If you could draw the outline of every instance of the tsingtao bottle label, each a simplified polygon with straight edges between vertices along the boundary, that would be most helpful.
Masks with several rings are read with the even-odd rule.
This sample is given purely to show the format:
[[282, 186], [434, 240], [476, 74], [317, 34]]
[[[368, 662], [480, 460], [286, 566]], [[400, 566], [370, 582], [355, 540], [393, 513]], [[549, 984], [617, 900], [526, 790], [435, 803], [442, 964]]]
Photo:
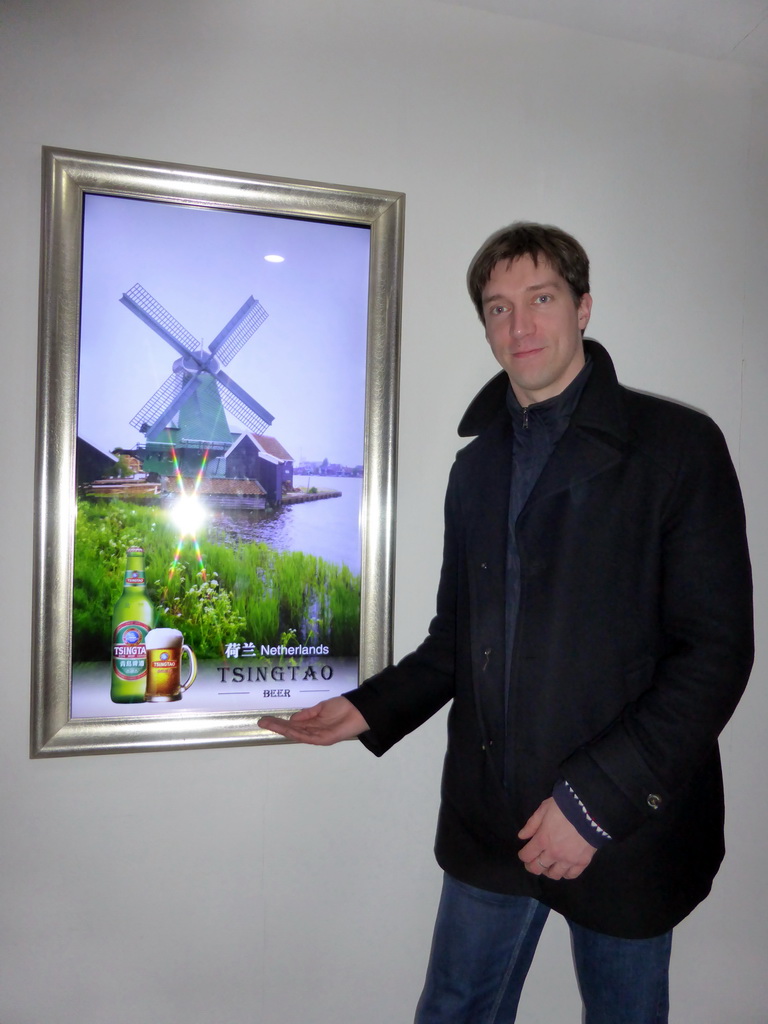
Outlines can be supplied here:
[[137, 621], [127, 621], [119, 624], [113, 633], [113, 672], [118, 678], [128, 681], [135, 681], [145, 676], [147, 671], [145, 639], [148, 631], [148, 625]]
[[125, 571], [124, 582], [125, 587], [139, 586], [143, 587], [146, 585], [145, 574], [144, 570], [138, 570], [133, 569]]

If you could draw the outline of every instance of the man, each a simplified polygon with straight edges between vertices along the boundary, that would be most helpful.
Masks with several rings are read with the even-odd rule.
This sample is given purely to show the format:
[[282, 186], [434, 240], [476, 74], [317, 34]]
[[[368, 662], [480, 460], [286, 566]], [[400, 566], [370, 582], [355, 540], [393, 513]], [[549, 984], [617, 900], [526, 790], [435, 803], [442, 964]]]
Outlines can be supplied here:
[[426, 640], [416, 651], [345, 696], [297, 713], [287, 722], [266, 718], [262, 724], [295, 740], [324, 744], [357, 735], [378, 755], [451, 700], [436, 851], [445, 878], [427, 979], [416, 1017], [418, 1024], [514, 1022], [521, 987], [550, 908], [568, 920], [587, 1024], [663, 1024], [667, 1019], [671, 929], [706, 896], [723, 855], [723, 795], [717, 741], [746, 684], [752, 660], [751, 578], [739, 488], [723, 437], [709, 418], [688, 408], [621, 387], [605, 348], [582, 337], [591, 313], [588, 258], [578, 242], [557, 228], [519, 222], [490, 237], [469, 266], [468, 288], [502, 372], [485, 386], [467, 411], [458, 432], [476, 438], [457, 455], [447, 491], [444, 557], [435, 615]]

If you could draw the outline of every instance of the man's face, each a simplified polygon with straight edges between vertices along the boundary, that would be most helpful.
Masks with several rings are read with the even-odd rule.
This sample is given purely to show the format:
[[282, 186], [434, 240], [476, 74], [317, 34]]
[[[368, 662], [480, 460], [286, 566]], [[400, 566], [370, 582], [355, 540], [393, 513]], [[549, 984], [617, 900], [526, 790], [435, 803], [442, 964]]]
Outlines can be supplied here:
[[584, 364], [582, 333], [588, 323], [591, 309], [591, 297], [587, 292], [577, 304], [565, 279], [541, 258], [537, 264], [527, 255], [510, 262], [501, 262], [496, 265], [483, 292], [483, 312], [487, 338], [496, 359], [508, 374], [514, 393], [522, 406], [543, 401], [561, 393], [578, 374]]

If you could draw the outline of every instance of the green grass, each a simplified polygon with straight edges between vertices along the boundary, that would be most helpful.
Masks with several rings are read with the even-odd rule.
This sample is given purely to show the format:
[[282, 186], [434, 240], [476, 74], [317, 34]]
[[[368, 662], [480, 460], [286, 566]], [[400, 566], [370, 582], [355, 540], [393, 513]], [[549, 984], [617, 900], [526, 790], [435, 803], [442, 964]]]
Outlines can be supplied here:
[[73, 584], [73, 661], [106, 660], [109, 656], [112, 609], [121, 593], [127, 546], [144, 547], [148, 595], [156, 610], [155, 625], [179, 627], [199, 658], [221, 658], [228, 643], [250, 642], [274, 644], [286, 633], [307, 644], [327, 644], [334, 656], [356, 656], [359, 652], [359, 618], [360, 580], [346, 568], [301, 552], [279, 552], [262, 543], [245, 542], [233, 544], [200, 542], [206, 577], [200, 573], [191, 544], [187, 541], [176, 569], [170, 573], [179, 537], [162, 509], [118, 500], [78, 501]]

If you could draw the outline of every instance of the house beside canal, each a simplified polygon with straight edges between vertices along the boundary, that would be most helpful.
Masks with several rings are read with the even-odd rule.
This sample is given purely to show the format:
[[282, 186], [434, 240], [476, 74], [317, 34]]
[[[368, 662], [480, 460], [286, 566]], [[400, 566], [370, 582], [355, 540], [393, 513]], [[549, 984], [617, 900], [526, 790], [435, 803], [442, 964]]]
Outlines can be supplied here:
[[241, 433], [223, 455], [216, 459], [212, 468], [212, 477], [224, 477], [230, 480], [250, 480], [258, 482], [263, 489], [268, 505], [281, 505], [283, 492], [293, 490], [293, 458], [276, 438], [252, 433]]

